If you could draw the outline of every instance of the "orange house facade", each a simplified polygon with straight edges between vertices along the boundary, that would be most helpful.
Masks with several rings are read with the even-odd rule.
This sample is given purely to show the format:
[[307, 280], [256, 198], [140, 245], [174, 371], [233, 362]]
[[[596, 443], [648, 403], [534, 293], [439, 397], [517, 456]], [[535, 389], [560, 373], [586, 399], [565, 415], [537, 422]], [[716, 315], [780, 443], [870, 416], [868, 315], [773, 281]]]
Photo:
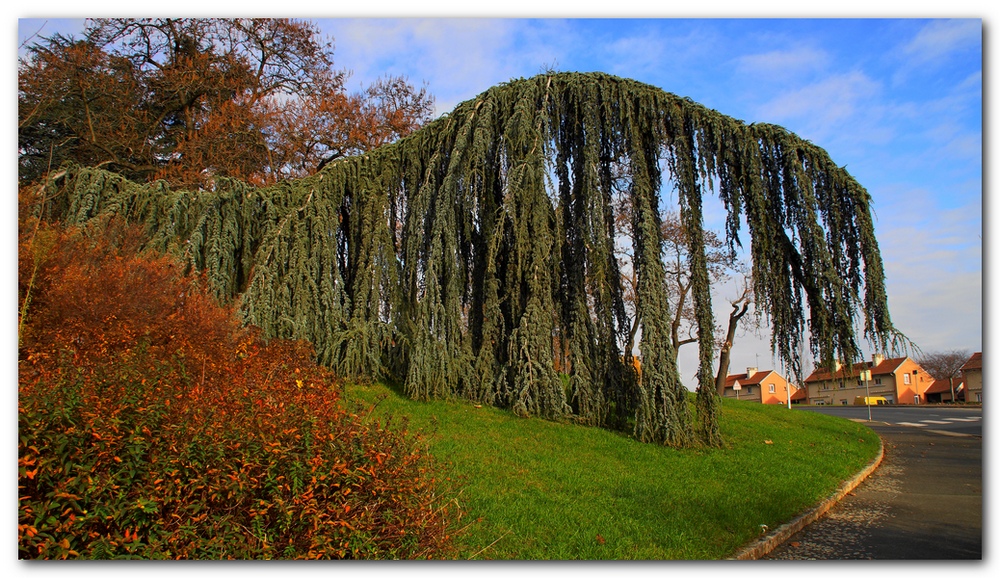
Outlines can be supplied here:
[[[772, 370], [759, 371], [756, 367], [748, 367], [746, 373], [729, 375], [726, 379], [724, 397], [769, 404], [784, 404], [788, 402], [788, 393], [789, 383], [782, 375]], [[793, 402], [796, 395], [796, 389], [792, 386]]]
[[[871, 361], [857, 363], [850, 367], [839, 367], [832, 374], [824, 368], [816, 369], [805, 381], [808, 392], [809, 403], [816, 405], [851, 405], [858, 396], [884, 396], [889, 403], [908, 405], [927, 403], [926, 395], [935, 380], [915, 361], [908, 357], [886, 359], [882, 355], [874, 354]], [[871, 378], [867, 385], [861, 378], [861, 371], [871, 370]]]

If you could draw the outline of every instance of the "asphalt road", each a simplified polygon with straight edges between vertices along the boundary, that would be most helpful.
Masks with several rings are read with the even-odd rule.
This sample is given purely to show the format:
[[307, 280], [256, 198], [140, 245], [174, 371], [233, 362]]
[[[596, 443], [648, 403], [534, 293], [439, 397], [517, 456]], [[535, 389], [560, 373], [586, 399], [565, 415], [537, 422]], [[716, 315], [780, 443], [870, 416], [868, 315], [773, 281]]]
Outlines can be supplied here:
[[[883, 407], [870, 426], [883, 439], [884, 455], [882, 463], [870, 476], [823, 516], [778, 546], [762, 559], [777, 560], [983, 560], [982, 438], [981, 412], [958, 408], [943, 412], [930, 408]], [[831, 408], [840, 411], [863, 410], [867, 421], [867, 408]], [[974, 414], [980, 418], [974, 421], [956, 421]], [[979, 433], [970, 435], [959, 430], [977, 428]]]
[[[916, 406], [908, 405], [871, 406], [871, 418], [874, 423], [886, 423], [935, 431], [982, 436], [982, 408], [973, 406], [969, 407], [961, 406], [933, 405]], [[860, 421], [868, 421], [868, 408], [864, 406], [793, 406], [793, 410], [814, 411]]]

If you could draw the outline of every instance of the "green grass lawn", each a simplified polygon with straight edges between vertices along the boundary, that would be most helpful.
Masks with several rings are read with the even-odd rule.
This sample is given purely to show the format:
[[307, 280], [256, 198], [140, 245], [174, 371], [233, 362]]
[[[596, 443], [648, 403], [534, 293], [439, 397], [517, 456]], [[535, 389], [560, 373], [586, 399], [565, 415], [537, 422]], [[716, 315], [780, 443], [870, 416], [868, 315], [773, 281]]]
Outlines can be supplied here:
[[822, 499], [876, 457], [879, 438], [863, 425], [821, 414], [731, 400], [721, 400], [721, 428], [726, 444], [722, 449], [677, 450], [639, 442], [622, 435], [597, 428], [515, 417], [509, 412], [462, 402], [417, 402], [384, 385], [348, 386], [346, 398], [378, 403], [375, 415], [407, 416], [410, 429], [425, 434], [431, 453], [446, 466], [447, 475], [457, 482], [457, 500], [463, 514], [462, 529], [457, 535], [457, 557], [483, 559], [724, 559], [761, 533], [761, 524], [774, 529]]

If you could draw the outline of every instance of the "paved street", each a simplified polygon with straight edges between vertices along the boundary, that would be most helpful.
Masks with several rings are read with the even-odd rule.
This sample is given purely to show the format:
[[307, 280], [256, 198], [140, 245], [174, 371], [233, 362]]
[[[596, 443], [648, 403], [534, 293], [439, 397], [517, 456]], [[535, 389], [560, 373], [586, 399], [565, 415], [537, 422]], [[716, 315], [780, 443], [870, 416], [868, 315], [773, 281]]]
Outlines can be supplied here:
[[[983, 560], [982, 435], [966, 435], [946, 430], [951, 427], [961, 428], [973, 422], [945, 421], [950, 416], [915, 415], [920, 408], [910, 408], [910, 414], [894, 423], [874, 422], [870, 425], [883, 439], [885, 456], [880, 467], [825, 515], [790, 538], [762, 559], [781, 560], [830, 560], [853, 559], [919, 560]], [[927, 420], [946, 422], [920, 425]]]
[[[872, 422], [881, 422], [938, 431], [982, 436], [982, 407], [974, 407], [930, 405], [923, 406], [889, 405], [887, 406], [872, 406], [871, 411]], [[868, 408], [864, 406], [793, 406], [793, 410], [814, 411], [854, 420], [868, 421]]]

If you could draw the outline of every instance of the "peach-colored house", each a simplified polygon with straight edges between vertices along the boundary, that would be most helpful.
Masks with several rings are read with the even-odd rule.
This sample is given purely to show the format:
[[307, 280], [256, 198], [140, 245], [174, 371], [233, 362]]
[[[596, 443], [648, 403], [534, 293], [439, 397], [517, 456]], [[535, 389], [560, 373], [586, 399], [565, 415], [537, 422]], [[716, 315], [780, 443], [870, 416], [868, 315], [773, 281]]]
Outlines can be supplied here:
[[[771, 370], [760, 371], [754, 367], [748, 367], [746, 373], [727, 375], [724, 397], [758, 402], [768, 404], [785, 404], [788, 400], [788, 390], [789, 384], [785, 378], [775, 371]], [[792, 386], [793, 401], [797, 393], [796, 388]], [[740, 387], [737, 391], [736, 387], [737, 383]]]
[[[871, 361], [856, 363], [849, 367], [839, 365], [833, 373], [824, 368], [816, 369], [805, 381], [808, 391], [809, 403], [819, 405], [852, 405], [857, 396], [883, 396], [891, 404], [919, 404], [926, 403], [926, 392], [934, 382], [933, 378], [915, 361], [908, 357], [886, 359], [882, 355], [874, 354]], [[871, 379], [867, 385], [859, 378], [863, 370], [871, 370]]]
[[965, 401], [968, 402], [982, 403], [982, 391], [983, 387], [982, 368], [982, 352], [976, 352], [970, 358], [961, 368], [963, 378], [966, 386], [965, 393]]

